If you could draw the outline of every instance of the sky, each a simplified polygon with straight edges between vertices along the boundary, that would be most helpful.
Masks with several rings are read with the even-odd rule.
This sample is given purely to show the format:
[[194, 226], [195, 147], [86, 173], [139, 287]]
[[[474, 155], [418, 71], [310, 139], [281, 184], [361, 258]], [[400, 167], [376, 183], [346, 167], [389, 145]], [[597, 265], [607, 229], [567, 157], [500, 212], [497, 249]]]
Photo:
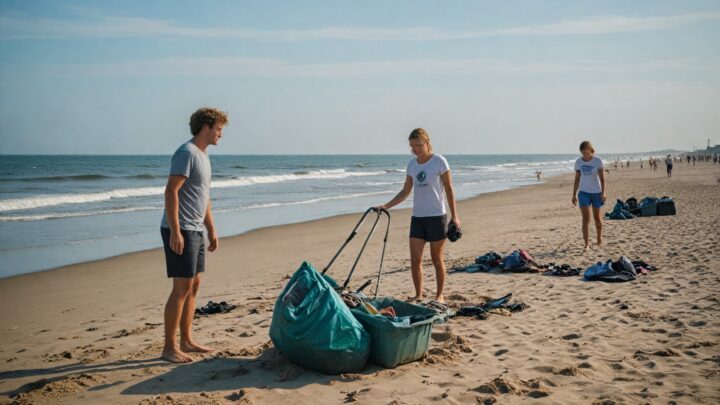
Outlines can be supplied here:
[[574, 153], [582, 140], [591, 140], [598, 153], [700, 148], [720, 140], [720, 1], [649, 1], [512, 1], [180, 1], [51, 1], [0, 0], [0, 154], [171, 154], [179, 144], [189, 139], [188, 116], [202, 105], [227, 110], [231, 120], [213, 154], [408, 154], [407, 137], [413, 128], [422, 127], [429, 131], [435, 151], [448, 154], [541, 153]]

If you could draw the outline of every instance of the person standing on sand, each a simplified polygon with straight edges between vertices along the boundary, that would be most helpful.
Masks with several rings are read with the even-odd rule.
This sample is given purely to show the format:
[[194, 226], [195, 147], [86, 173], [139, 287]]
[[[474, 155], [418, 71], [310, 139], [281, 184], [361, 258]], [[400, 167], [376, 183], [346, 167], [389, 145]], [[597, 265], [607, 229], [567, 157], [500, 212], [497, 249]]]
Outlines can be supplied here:
[[670, 177], [672, 176], [673, 162], [671, 155], [667, 155], [666, 160], [665, 159], [666, 166], [667, 176]]
[[[211, 348], [195, 343], [191, 338], [192, 322], [195, 311], [195, 302], [200, 283], [200, 275], [205, 269], [205, 241], [203, 230], [207, 230], [209, 244], [207, 251], [214, 252], [218, 246], [218, 240], [211, 209], [210, 194], [211, 164], [206, 151], [209, 145], [217, 145], [222, 135], [223, 127], [229, 122], [226, 113], [212, 108], [200, 108], [191, 116], [189, 125], [193, 138], [180, 146], [172, 156], [170, 173], [165, 190], [165, 209], [161, 223], [161, 233], [165, 252], [167, 276], [173, 280], [172, 290], [164, 309], [165, 342], [161, 358], [174, 363], [187, 363], [194, 360], [185, 353], [192, 352], [212, 352]], [[177, 343], [176, 334], [179, 327], [180, 333], [180, 344]]]
[[403, 189], [389, 202], [376, 208], [387, 210], [403, 202], [413, 190], [413, 208], [409, 238], [412, 276], [415, 290], [414, 301], [423, 301], [423, 284], [422, 261], [425, 244], [429, 241], [432, 262], [435, 268], [437, 289], [435, 302], [444, 303], [443, 291], [446, 272], [444, 261], [444, 248], [447, 235], [447, 219], [445, 201], [446, 197], [451, 215], [450, 221], [460, 230], [460, 221], [457, 214], [455, 197], [448, 163], [443, 156], [433, 153], [429, 136], [423, 128], [417, 128], [412, 131], [408, 139], [412, 152], [416, 157], [407, 164], [407, 174]]
[[586, 252], [589, 248], [589, 227], [591, 207], [596, 229], [598, 246], [602, 246], [602, 221], [600, 213], [600, 209], [604, 204], [606, 200], [605, 187], [605, 180], [603, 168], [603, 162], [601, 158], [594, 155], [595, 152], [593, 147], [589, 141], [583, 141], [579, 148], [583, 156], [575, 161], [575, 176], [572, 200], [573, 205], [577, 205], [579, 199], [579, 205], [582, 216], [582, 230], [584, 241], [584, 249]]

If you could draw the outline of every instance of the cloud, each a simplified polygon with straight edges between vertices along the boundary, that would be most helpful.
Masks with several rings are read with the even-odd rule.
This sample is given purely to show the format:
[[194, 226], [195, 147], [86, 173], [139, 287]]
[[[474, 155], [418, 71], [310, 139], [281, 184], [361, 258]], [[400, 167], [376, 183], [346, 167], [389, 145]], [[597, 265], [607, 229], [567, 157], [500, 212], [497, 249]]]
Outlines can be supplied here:
[[704, 21], [720, 20], [720, 11], [670, 16], [640, 17], [606, 16], [600, 16], [577, 20], [545, 25], [502, 29], [494, 32], [498, 35], [573, 35], [604, 34], [633, 32], [656, 31], [670, 29], [681, 26]]
[[145, 38], [149, 37], [186, 38], [221, 38], [254, 41], [269, 41], [278, 42], [324, 40], [401, 41], [427, 41], [460, 40], [502, 36], [567, 35], [583, 35], [654, 31], [665, 30], [700, 22], [720, 20], [720, 10], [708, 12], [668, 16], [634, 17], [612, 16], [598, 16], [550, 24], [515, 27], [484, 31], [452, 31], [424, 28], [361, 28], [331, 27], [297, 30], [266, 30], [185, 26], [170, 20], [157, 20], [138, 17], [110, 16], [87, 21], [53, 19], [39, 17], [0, 15], [0, 38], [5, 40], [14, 39], [35, 39], [108, 38]]
[[[27, 74], [44, 76], [77, 77], [258, 77], [281, 78], [362, 78], [408, 76], [468, 76], [486, 74], [554, 74], [574, 72], [632, 73], [666, 71], [704, 71], [720, 73], [720, 59], [707, 60], [681, 59], [661, 60], [619, 64], [603, 61], [545, 62], [520, 63], [488, 58], [450, 59], [419, 59], [330, 63], [293, 63], [282, 59], [225, 57], [171, 57], [113, 63], [91, 64], [48, 65], [36, 68], [18, 67], [15, 74]], [[5, 74], [11, 73], [10, 68], [5, 68]]]

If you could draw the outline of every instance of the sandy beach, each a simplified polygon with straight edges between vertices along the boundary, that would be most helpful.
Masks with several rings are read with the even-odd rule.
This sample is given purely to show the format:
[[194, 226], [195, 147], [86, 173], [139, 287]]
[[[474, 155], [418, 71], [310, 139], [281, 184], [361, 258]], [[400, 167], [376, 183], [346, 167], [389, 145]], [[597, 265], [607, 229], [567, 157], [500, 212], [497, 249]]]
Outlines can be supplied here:
[[[691, 404], [720, 402], [720, 233], [720, 166], [704, 163], [692, 166], [677, 164], [671, 180], [660, 170], [614, 169], [607, 176], [608, 211], [617, 197], [671, 196], [676, 200], [678, 215], [605, 222], [605, 245], [583, 253], [579, 210], [571, 205], [572, 176], [556, 176], [541, 184], [489, 194], [458, 203], [465, 236], [447, 247], [447, 267], [472, 263], [475, 257], [492, 250], [504, 254], [519, 248], [527, 249], [539, 263], [566, 263], [585, 268], [598, 261], [626, 256], [658, 266], [658, 271], [626, 283], [583, 282], [580, 277], [559, 278], [533, 274], [454, 273], [447, 276], [446, 297], [451, 305], [460, 306], [511, 293], [530, 307], [509, 317], [494, 315], [485, 320], [457, 317], [434, 327], [429, 357], [391, 370], [369, 363], [362, 373], [327, 376], [289, 364], [271, 345], [268, 334], [274, 302], [288, 278], [305, 259], [320, 269], [327, 263], [360, 217], [356, 214], [263, 229], [222, 240], [218, 251], [208, 256], [208, 270], [203, 276], [198, 303], [224, 300], [239, 307], [232, 312], [196, 319], [195, 339], [218, 350], [214, 354], [194, 355], [195, 363], [178, 366], [158, 360], [162, 342], [162, 310], [172, 284], [166, 278], [162, 250], [153, 250], [32, 274], [0, 279], [0, 403], [264, 404], [297, 403], [423, 404], [432, 402], [474, 404], [535, 402], [567, 404], [612, 403]], [[394, 209], [380, 295], [404, 298], [412, 293], [407, 246], [409, 211]], [[351, 283], [358, 286], [376, 274], [381, 237], [374, 238]], [[356, 241], [329, 271], [335, 278], [345, 278], [360, 242]], [[434, 293], [434, 274], [427, 252], [425, 270], [427, 295]]]

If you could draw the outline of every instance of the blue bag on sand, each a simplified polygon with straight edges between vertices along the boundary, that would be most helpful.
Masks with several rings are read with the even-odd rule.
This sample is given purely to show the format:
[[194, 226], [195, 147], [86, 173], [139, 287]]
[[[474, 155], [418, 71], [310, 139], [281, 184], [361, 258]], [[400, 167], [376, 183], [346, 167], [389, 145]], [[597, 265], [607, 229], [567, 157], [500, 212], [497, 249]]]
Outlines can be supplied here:
[[270, 331], [270, 336], [276, 348], [294, 364], [327, 374], [337, 374], [362, 371], [370, 352], [370, 336], [356, 319], [328, 281], [307, 262], [303, 262], [281, 293], [275, 304]]
[[608, 260], [607, 262], [598, 262], [587, 269], [584, 274], [584, 278], [587, 280], [591, 280], [597, 277], [602, 277], [614, 273], [612, 266], [612, 261]]
[[640, 201], [640, 205], [641, 215], [643, 217], [653, 216], [657, 215], [658, 198], [653, 197], [645, 197]]

